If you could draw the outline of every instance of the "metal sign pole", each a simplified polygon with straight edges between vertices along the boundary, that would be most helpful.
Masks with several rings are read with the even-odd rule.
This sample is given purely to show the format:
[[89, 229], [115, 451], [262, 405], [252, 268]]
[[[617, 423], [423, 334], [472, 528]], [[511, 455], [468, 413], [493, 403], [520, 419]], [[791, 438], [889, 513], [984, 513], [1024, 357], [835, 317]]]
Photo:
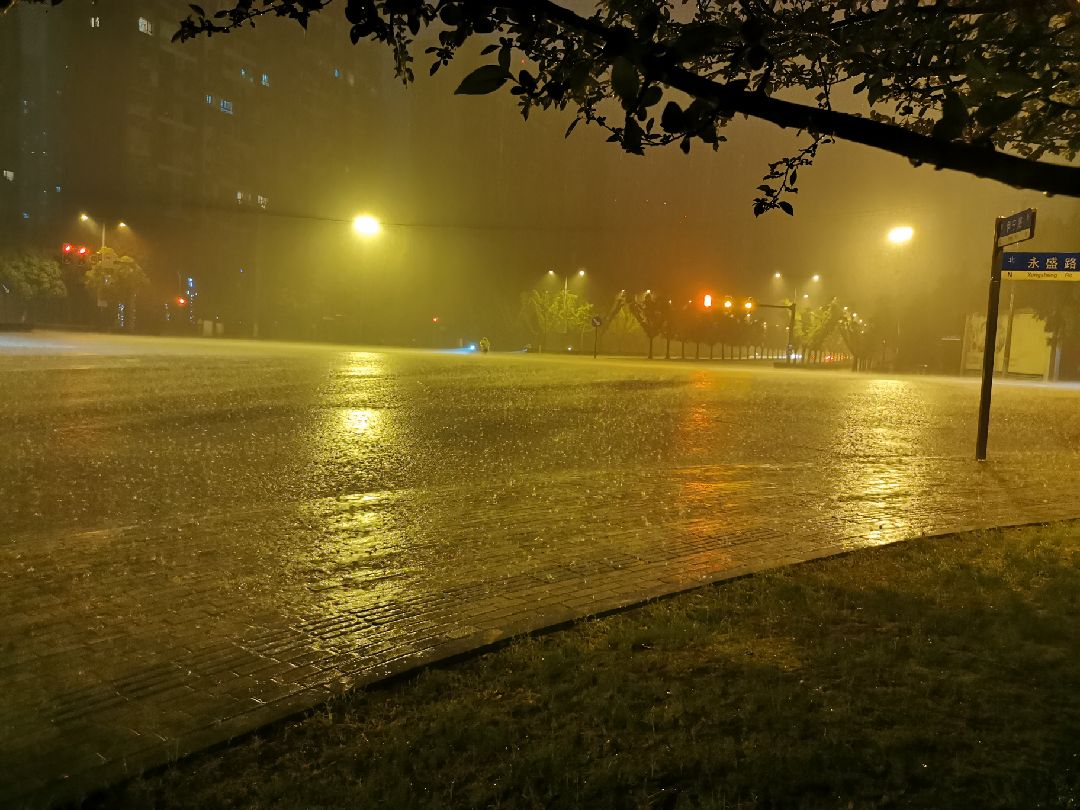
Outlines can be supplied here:
[[998, 245], [998, 235], [1003, 217], [998, 217], [994, 223], [994, 252], [990, 262], [990, 288], [986, 303], [986, 339], [983, 345], [983, 386], [978, 399], [978, 434], [975, 440], [975, 461], [986, 461], [986, 441], [990, 431], [990, 396], [994, 388], [994, 354], [998, 338], [998, 308], [1001, 298], [1001, 249]]
[[[976, 452], [976, 460], [983, 461], [986, 456], [993, 378], [995, 367], [995, 356], [1002, 271], [1004, 258], [1002, 247], [1034, 238], [1037, 211], [1030, 208], [1007, 217], [998, 217], [995, 221], [994, 238], [988, 299]], [[1028, 263], [1030, 269], [1037, 271], [1043, 266], [1040, 262], [1040, 254], [1032, 254]], [[1075, 258], [1064, 256], [1053, 256], [1053, 262], [1056, 269], [1060, 260], [1070, 259], [1070, 264], [1075, 263]], [[1011, 262], [1017, 258], [1017, 254], [1007, 254]], [[1015, 273], [1010, 269], [1010, 279]], [[1049, 274], [1040, 273], [1039, 277]]]
[[976, 452], [976, 460], [983, 461], [986, 457], [993, 377], [995, 366], [995, 355], [1000, 295], [1001, 275], [1001, 259], [1002, 249], [999, 245], [999, 231], [1004, 218], [1000, 217], [995, 220], [994, 238], [988, 299], [978, 425]]

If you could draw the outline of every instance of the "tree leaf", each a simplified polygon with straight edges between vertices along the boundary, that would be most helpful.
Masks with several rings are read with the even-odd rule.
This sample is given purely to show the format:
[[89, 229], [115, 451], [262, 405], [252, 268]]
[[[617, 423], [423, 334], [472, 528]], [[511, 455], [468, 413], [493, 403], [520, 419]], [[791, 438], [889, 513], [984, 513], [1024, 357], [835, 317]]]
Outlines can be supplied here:
[[1022, 108], [1024, 101], [1023, 93], [1010, 96], [995, 96], [979, 107], [974, 116], [977, 123], [985, 127], [994, 127], [1016, 116]]
[[661, 125], [666, 132], [673, 133], [679, 133], [685, 131], [685, 116], [679, 104], [674, 101], [669, 101], [665, 106], [661, 116]]
[[465, 77], [454, 92], [458, 95], [482, 95], [491, 93], [498, 89], [510, 78], [510, 74], [499, 65], [487, 65], [476, 69]]
[[942, 106], [942, 117], [934, 126], [932, 133], [933, 137], [946, 140], [954, 140], [958, 139], [969, 122], [969, 118], [966, 105], [960, 96], [954, 92], [947, 91]]
[[613, 63], [611, 71], [611, 84], [613, 92], [622, 102], [624, 109], [628, 109], [634, 105], [640, 86], [640, 79], [637, 68], [633, 63], [624, 57], [618, 57]]

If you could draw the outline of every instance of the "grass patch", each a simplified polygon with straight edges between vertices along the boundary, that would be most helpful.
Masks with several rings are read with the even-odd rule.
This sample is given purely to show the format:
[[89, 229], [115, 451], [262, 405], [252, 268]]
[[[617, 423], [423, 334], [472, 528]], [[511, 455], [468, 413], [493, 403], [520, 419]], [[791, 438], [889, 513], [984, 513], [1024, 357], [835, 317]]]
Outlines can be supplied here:
[[808, 564], [703, 589], [544, 637], [522, 639], [501, 650], [453, 666], [434, 668], [394, 687], [357, 692], [286, 728], [215, 753], [192, 758], [152, 777], [135, 780], [95, 800], [110, 807], [719, 807], [1080, 807], [1080, 523], [916, 541]]

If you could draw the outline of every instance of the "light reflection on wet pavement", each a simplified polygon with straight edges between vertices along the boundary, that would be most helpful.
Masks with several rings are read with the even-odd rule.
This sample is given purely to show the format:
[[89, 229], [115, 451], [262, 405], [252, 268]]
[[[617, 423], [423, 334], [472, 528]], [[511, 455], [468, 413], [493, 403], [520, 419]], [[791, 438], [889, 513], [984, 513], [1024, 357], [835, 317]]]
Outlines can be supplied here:
[[1009, 382], [996, 387], [989, 464], [971, 462], [978, 388], [974, 380], [874, 376], [725, 365], [551, 357], [355, 351], [331, 347], [48, 335], [0, 337], [2, 501], [0, 513], [0, 805], [48, 803], [245, 731], [356, 685], [523, 631], [741, 573], [928, 533], [1080, 516], [1080, 390]]

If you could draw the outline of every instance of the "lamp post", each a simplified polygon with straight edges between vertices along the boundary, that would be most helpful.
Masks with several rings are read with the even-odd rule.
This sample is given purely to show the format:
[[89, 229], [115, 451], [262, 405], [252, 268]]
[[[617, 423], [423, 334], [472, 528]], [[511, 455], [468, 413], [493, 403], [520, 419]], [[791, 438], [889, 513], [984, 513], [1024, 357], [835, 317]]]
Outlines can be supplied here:
[[[568, 321], [567, 316], [568, 294], [568, 281], [571, 274], [558, 274], [553, 270], [549, 270], [547, 274], [551, 277], [557, 277], [561, 275], [564, 281], [562, 293], [562, 311], [564, 324], [564, 336], [568, 336]], [[580, 278], [586, 275], [585, 269], [579, 269], [576, 274]]]
[[[101, 249], [103, 250], [106, 246], [106, 241], [107, 225], [103, 220], [101, 226]], [[85, 222], [94, 222], [93, 218], [86, 213], [81, 213], [79, 217], [80, 221]], [[127, 229], [128, 225], [123, 221], [119, 221], [116, 226], [117, 230]]]
[[[786, 351], [788, 364], [792, 364], [794, 360], [794, 340], [797, 318], [797, 307], [799, 299], [798, 286], [793, 288], [793, 296], [790, 304], [757, 304], [761, 308], [784, 309], [790, 312]], [[815, 273], [806, 282], [807, 286], [818, 283], [822, 280], [820, 274]], [[784, 275], [780, 272], [774, 272], [774, 281], [782, 281]], [[803, 293], [803, 300], [809, 300], [810, 293]]]
[[[914, 229], [908, 225], [900, 225], [892, 228], [886, 233], [886, 238], [887, 242], [896, 248], [902, 248], [907, 245], [912, 241], [914, 234]], [[900, 311], [898, 309], [896, 317], [896, 345], [895, 356], [899, 356], [901, 337]], [[883, 340], [882, 363], [884, 365], [886, 361], [886, 351]], [[896, 281], [895, 276], [890, 280], [895, 284]]]
[[[383, 227], [379, 219], [372, 215], [364, 213], [354, 217], [351, 224], [355, 234], [365, 241], [373, 238], [379, 235], [382, 231]], [[366, 339], [370, 336], [363, 330], [361, 330], [362, 338]]]

